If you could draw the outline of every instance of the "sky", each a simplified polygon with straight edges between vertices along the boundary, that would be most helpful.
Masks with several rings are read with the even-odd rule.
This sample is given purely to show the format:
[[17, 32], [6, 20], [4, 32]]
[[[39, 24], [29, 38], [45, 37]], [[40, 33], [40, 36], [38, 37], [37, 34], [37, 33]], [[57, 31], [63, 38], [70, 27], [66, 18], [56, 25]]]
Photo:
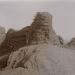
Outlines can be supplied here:
[[61, 1], [63, 2], [59, 1], [57, 2], [53, 1], [55, 2], [45, 1], [46, 2], [42, 1], [35, 1], [37, 2], [31, 1], [11, 1], [13, 2], [9, 1], [0, 1], [0, 26], [2, 26], [6, 28], [6, 32], [9, 28], [12, 28], [16, 30], [22, 29], [23, 27], [31, 25], [32, 22], [37, 12], [50, 12], [48, 13], [52, 14], [53, 18], [52, 24], [53, 28], [57, 34], [58, 35], [62, 36], [64, 39], [68, 39], [66, 40], [73, 38], [71, 37], [75, 37], [75, 2], [71, 2]]

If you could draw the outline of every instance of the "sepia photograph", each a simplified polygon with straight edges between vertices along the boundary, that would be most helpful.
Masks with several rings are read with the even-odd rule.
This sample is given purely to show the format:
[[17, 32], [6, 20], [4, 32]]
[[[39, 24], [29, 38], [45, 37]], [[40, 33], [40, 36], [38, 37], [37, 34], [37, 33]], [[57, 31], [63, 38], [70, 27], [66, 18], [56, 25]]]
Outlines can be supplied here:
[[16, 0], [8, 0], [4, 1], [1, 0], [0, 3], [0, 75], [75, 75], [75, 2], [72, 0], [73, 1], [64, 0], [66, 1], [61, 0], [57, 1], [53, 0], [54, 1], [42, 0], [30, 0], [26, 1]]

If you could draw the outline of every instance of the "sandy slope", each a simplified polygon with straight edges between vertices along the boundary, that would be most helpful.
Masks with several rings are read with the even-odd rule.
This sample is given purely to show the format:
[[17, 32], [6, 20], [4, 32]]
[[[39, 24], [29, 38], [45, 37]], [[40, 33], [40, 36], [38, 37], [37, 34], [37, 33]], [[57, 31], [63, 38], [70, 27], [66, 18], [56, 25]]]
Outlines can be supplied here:
[[[45, 44], [43, 45], [38, 45], [37, 48], [38, 46], [37, 50], [40, 50], [38, 54], [37, 53], [37, 58], [38, 70], [37, 71], [34, 69], [28, 70], [23, 68], [19, 68], [21, 67], [12, 70], [8, 70], [2, 71], [1, 70], [0, 75], [75, 75], [75, 51], [73, 50], [66, 49], [62, 48], [58, 48], [50, 45], [51, 44]], [[33, 48], [35, 46], [34, 44]]]

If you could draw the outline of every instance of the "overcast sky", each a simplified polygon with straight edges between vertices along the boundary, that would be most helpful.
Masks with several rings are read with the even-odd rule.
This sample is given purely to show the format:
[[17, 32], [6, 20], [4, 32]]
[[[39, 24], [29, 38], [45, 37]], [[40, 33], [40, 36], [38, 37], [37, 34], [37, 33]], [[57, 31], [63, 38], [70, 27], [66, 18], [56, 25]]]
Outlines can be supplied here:
[[9, 28], [20, 29], [26, 26], [31, 24], [34, 17], [37, 11], [38, 12], [43, 12], [41, 11], [45, 12], [48, 12], [52, 14], [53, 16], [53, 27], [58, 35], [60, 35], [65, 39], [69, 39], [73, 37], [75, 37], [75, 2], [0, 2], [0, 25], [6, 28], [7, 31]]

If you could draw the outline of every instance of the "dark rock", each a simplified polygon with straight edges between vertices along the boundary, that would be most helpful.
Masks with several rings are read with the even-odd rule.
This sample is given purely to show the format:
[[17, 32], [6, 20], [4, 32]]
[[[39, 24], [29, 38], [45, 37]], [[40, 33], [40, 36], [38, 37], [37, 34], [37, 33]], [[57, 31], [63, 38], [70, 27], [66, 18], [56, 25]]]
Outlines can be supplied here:
[[49, 13], [45, 12], [38, 12], [36, 15], [34, 20], [31, 26], [28, 26], [18, 31], [9, 30], [8, 34], [7, 35], [5, 40], [0, 47], [0, 56], [8, 53], [15, 50], [19, 49], [21, 47], [34, 44], [49, 43], [50, 42], [54, 44], [60, 44], [59, 40], [58, 40], [57, 36], [52, 27], [52, 17]]
[[10, 33], [17, 32], [15, 30], [11, 28], [11, 29], [8, 30], [7, 35], [12, 34]]

